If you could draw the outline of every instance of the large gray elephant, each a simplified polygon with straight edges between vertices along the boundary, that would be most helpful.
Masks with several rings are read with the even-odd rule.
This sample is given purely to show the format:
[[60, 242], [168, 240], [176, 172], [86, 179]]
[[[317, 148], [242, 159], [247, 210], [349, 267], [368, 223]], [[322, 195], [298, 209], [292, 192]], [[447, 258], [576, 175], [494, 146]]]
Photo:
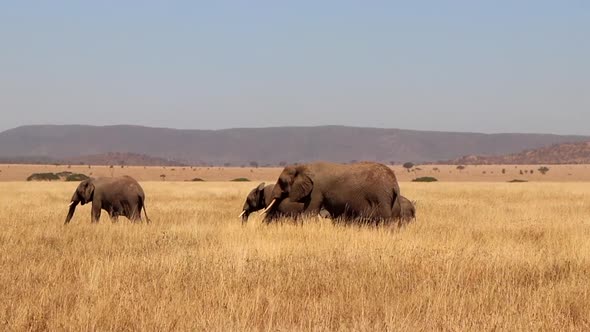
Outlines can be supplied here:
[[403, 196], [399, 196], [395, 202], [392, 211], [392, 217], [399, 220], [403, 223], [404, 222], [408, 222], [416, 218], [416, 212], [414, 204], [410, 200]]
[[78, 186], [71, 199], [68, 215], [65, 220], [65, 224], [69, 223], [72, 218], [76, 208], [79, 203], [83, 205], [92, 202], [91, 217], [91, 222], [98, 222], [101, 214], [101, 210], [105, 210], [113, 221], [117, 220], [119, 216], [124, 216], [133, 221], [141, 221], [141, 212], [143, 208], [148, 223], [150, 222], [145, 209], [145, 195], [143, 189], [136, 180], [128, 176], [108, 178], [92, 178], [82, 181]]
[[367, 222], [389, 222], [394, 221], [393, 214], [394, 203], [400, 195], [400, 190], [394, 171], [382, 164], [370, 162], [366, 162], [351, 164], [340, 164], [325, 162], [316, 162], [311, 164], [294, 165], [285, 167], [278, 179], [272, 193], [272, 199], [266, 210], [272, 212], [275, 205], [287, 200], [304, 204], [303, 214], [317, 214], [322, 206], [329, 212], [332, 217]]
[[[242, 209], [242, 213], [240, 215], [243, 223], [247, 222], [249, 215], [252, 213], [263, 209], [271, 203], [272, 200], [271, 195], [275, 184], [267, 185], [263, 182], [257, 187], [251, 190], [247, 197]], [[297, 218], [303, 211], [305, 207], [304, 203], [292, 202], [289, 200], [283, 200], [272, 210], [265, 214], [264, 221], [269, 222], [275, 219], [283, 217], [292, 217]], [[322, 208], [319, 216], [326, 218], [330, 217], [328, 212]]]

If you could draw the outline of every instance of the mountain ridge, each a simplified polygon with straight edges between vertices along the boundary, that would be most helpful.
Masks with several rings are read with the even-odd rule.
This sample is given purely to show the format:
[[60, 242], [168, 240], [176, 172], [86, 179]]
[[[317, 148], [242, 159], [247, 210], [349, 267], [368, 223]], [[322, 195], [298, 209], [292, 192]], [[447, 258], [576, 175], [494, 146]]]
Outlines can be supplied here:
[[450, 164], [476, 165], [495, 165], [528, 164], [535, 165], [546, 164], [550, 165], [561, 164], [590, 164], [590, 140], [581, 142], [555, 144], [535, 149], [527, 149], [518, 153], [496, 156], [481, 156], [473, 155], [465, 156], [446, 162]]
[[378, 128], [339, 126], [242, 128], [219, 129], [213, 130], [179, 129], [130, 125], [92, 126], [86, 125], [27, 125], [0, 132], [0, 157], [48, 157], [56, 159], [73, 159], [77, 157], [115, 153], [137, 154], [185, 164], [222, 164], [241, 165], [254, 161], [260, 164], [272, 164], [327, 160], [338, 162], [348, 162], [354, 160], [373, 160], [383, 162], [433, 162], [439, 160], [453, 160], [466, 155], [496, 155], [514, 153], [527, 149], [533, 149], [549, 145], [570, 142], [590, 141], [590, 136], [543, 134], [450, 132], [386, 128]]

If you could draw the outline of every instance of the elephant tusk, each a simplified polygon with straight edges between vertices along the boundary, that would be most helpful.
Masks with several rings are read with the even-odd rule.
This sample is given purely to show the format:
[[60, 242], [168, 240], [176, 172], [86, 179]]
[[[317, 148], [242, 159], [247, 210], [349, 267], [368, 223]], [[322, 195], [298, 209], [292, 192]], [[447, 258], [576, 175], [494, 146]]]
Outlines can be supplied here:
[[266, 210], [263, 210], [262, 214], [266, 214], [272, 207], [275, 204], [276, 200], [277, 199], [273, 199], [269, 205], [269, 206], [264, 209]]
[[244, 209], [241, 214], [240, 213], [239, 218], [243, 217], [243, 216], [246, 212]]
[[74, 201], [71, 201], [69, 205], [67, 206], [71, 207], [74, 203]]

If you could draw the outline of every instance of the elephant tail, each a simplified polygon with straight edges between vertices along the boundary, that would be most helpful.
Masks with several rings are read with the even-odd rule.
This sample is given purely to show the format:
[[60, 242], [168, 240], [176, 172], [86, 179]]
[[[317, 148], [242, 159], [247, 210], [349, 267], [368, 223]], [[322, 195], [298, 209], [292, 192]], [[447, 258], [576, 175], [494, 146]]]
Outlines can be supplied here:
[[401, 196], [401, 191], [398, 182], [396, 181], [393, 187], [393, 191], [392, 195], [393, 199], [391, 203], [392, 210], [396, 202], [397, 201], [399, 200]]
[[[145, 204], [145, 201], [143, 197], [140, 197], [142, 208], [146, 218], [146, 222], [149, 223], [151, 222], [151, 219], [148, 217]], [[141, 214], [141, 211], [138, 212]]]

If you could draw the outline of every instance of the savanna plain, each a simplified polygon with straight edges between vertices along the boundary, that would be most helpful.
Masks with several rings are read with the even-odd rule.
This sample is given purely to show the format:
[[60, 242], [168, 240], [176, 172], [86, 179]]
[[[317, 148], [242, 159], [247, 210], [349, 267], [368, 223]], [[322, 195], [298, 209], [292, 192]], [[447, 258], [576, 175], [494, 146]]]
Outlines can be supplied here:
[[399, 229], [334, 225], [329, 219], [311, 218], [297, 224], [287, 220], [266, 226], [255, 213], [244, 227], [238, 218], [246, 193], [259, 183], [143, 181], [151, 224], [134, 224], [123, 218], [113, 224], [104, 213], [100, 223], [91, 225], [89, 205], [78, 208], [71, 224], [63, 225], [69, 199], [77, 182], [0, 182], [0, 331], [169, 330], [405, 330], [590, 330], [590, 185], [585, 182], [474, 182], [400, 183], [403, 195], [417, 202], [417, 221]]

